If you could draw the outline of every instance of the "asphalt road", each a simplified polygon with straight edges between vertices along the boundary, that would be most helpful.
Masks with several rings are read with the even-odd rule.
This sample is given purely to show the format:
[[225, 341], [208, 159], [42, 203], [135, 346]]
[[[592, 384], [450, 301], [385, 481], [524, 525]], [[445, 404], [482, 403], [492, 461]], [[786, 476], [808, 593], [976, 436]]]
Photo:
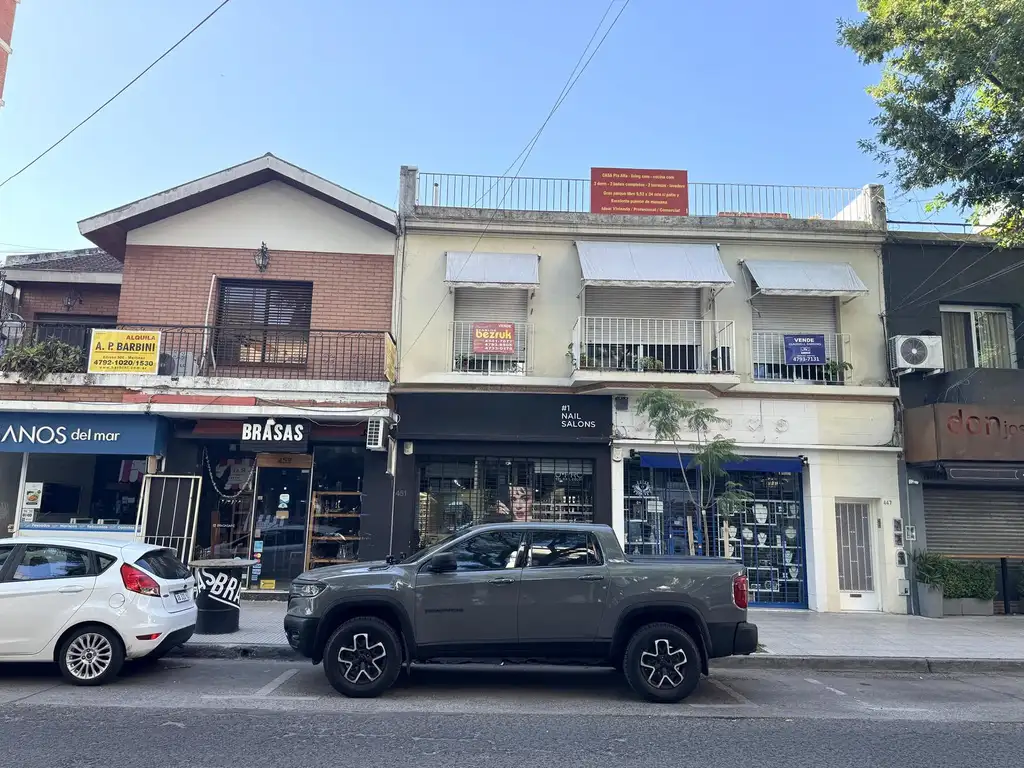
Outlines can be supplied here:
[[480, 764], [492, 768], [529, 765], [614, 766], [810, 766], [1002, 766], [1019, 767], [1024, 734], [1024, 677], [870, 674], [866, 675], [732, 670], [718, 672], [684, 705], [654, 705], [636, 701], [616, 674], [593, 670], [438, 668], [414, 670], [412, 678], [381, 699], [357, 702], [334, 695], [318, 667], [290, 662], [175, 660], [128, 668], [116, 683], [97, 689], [67, 687], [48, 667], [0, 667], [0, 765], [24, 768], [74, 766], [189, 768], [290, 768], [394, 765], [424, 767]]

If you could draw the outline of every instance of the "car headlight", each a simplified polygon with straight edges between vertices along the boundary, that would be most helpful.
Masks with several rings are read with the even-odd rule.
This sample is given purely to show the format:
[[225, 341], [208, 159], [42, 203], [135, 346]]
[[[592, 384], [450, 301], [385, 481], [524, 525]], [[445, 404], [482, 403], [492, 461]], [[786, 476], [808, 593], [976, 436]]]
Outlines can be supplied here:
[[290, 596], [310, 598], [315, 597], [326, 589], [326, 584], [319, 582], [293, 582], [290, 589]]

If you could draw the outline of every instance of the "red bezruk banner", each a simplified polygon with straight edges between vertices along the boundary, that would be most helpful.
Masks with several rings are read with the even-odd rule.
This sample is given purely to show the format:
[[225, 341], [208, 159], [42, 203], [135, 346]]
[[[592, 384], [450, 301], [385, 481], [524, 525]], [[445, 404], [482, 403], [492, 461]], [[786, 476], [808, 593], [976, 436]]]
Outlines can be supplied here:
[[591, 168], [591, 212], [605, 214], [678, 216], [688, 216], [688, 175], [686, 170], [671, 170]]
[[511, 355], [515, 353], [515, 323], [493, 322], [472, 323], [471, 329], [472, 333], [472, 354], [494, 354]]

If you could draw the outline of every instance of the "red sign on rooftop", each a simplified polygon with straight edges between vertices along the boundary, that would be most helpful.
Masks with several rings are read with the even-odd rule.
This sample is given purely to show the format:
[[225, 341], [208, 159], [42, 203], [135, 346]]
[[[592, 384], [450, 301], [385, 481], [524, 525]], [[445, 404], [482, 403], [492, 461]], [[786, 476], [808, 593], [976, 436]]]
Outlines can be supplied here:
[[688, 216], [688, 172], [683, 170], [622, 169], [618, 168], [591, 168], [591, 212], [602, 214], [672, 216]]

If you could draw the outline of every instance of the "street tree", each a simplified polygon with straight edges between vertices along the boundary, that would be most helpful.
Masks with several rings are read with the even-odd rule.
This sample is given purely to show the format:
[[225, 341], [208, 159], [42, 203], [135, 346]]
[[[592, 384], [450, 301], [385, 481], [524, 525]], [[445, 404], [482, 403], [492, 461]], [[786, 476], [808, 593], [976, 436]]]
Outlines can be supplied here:
[[975, 223], [991, 224], [989, 232], [1006, 246], [1024, 243], [1024, 0], [860, 0], [859, 7], [867, 16], [856, 21], [839, 21], [840, 43], [854, 50], [864, 64], [882, 64], [881, 80], [868, 90], [881, 110], [873, 120], [877, 136], [860, 144], [888, 167], [887, 175], [902, 192], [943, 189], [929, 205], [930, 210], [948, 205], [967, 213]]
[[[725, 421], [715, 409], [687, 399], [677, 392], [663, 389], [649, 389], [637, 399], [637, 414], [646, 418], [658, 441], [671, 443], [676, 453], [688, 500], [697, 513], [705, 542], [712, 542], [709, 517], [713, 520], [716, 506], [722, 523], [727, 527], [729, 513], [740, 507], [753, 497], [738, 484], [730, 480], [724, 465], [743, 461], [736, 451], [736, 441], [713, 431]], [[692, 526], [689, 530], [689, 554], [696, 554]], [[724, 543], [726, 537], [718, 526], [714, 536]], [[726, 551], [711, 553], [707, 544], [704, 553], [726, 555]], [[684, 437], [684, 433], [694, 436], [692, 441]]]

